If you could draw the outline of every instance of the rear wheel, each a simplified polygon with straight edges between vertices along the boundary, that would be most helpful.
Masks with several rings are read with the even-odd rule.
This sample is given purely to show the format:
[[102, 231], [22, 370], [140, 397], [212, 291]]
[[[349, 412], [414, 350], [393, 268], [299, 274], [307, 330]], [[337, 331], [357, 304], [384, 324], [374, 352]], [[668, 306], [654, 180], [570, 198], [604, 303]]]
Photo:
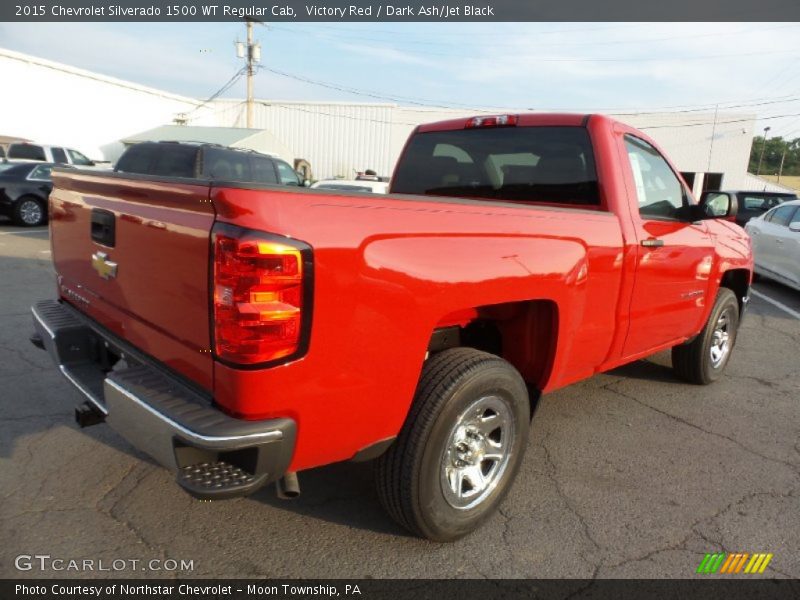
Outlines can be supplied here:
[[728, 362], [738, 333], [739, 317], [739, 305], [735, 295], [729, 288], [721, 288], [703, 331], [692, 341], [673, 348], [672, 353], [673, 369], [679, 377], [691, 383], [700, 384], [709, 384], [720, 378]]
[[37, 198], [30, 196], [25, 196], [18, 200], [14, 206], [13, 219], [16, 225], [31, 227], [42, 225], [46, 220], [46, 211], [43, 203]]
[[499, 357], [469, 348], [455, 348], [436, 354], [426, 362], [409, 415], [395, 443], [376, 463], [376, 481], [380, 500], [394, 520], [415, 534], [436, 541], [452, 541], [476, 529], [492, 514], [510, 488], [522, 459], [526, 445], [530, 419], [530, 407], [525, 384], [516, 369]]

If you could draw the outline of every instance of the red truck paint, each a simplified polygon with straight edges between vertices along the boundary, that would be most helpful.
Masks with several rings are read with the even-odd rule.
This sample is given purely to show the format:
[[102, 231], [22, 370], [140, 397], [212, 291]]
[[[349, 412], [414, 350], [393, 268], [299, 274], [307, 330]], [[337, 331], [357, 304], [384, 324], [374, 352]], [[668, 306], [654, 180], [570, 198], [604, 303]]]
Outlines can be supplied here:
[[[51, 198], [53, 255], [60, 282], [60, 296], [173, 370], [208, 390], [227, 413], [246, 419], [289, 417], [297, 421], [297, 439], [290, 472], [352, 458], [358, 451], [397, 434], [406, 418], [433, 330], [448, 325], [464, 325], [478, 317], [496, 320], [504, 340], [503, 356], [534, 386], [545, 393], [682, 342], [701, 331], [726, 272], [745, 271], [749, 283], [752, 261], [747, 235], [736, 225], [723, 221], [669, 222], [643, 219], [638, 215], [633, 177], [622, 139], [627, 132], [658, 146], [640, 132], [602, 116], [562, 115], [519, 115], [517, 127], [552, 125], [586, 126], [592, 138], [602, 205], [588, 208], [434, 197], [356, 196], [253, 186], [191, 185], [58, 172]], [[285, 236], [308, 243], [314, 250], [314, 297], [309, 349], [301, 359], [267, 369], [243, 370], [212, 359], [209, 320], [209, 233], [214, 221]], [[118, 244], [111, 254], [120, 266], [120, 281], [100, 281], [86, 260], [97, 248], [86, 235], [88, 209], [99, 206], [118, 214]], [[465, 119], [421, 126], [419, 132], [465, 128]], [[666, 241], [659, 249], [640, 245], [650, 237]], [[136, 270], [136, 276], [124, 279], [125, 269]]]

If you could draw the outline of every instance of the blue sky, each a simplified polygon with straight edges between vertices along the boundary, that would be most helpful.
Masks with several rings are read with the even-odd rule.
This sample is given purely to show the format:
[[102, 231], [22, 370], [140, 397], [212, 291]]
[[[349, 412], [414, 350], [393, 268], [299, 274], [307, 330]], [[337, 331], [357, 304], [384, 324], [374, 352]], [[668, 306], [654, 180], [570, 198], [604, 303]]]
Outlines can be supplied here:
[[[776, 135], [800, 136], [800, 23], [667, 23], [655, 24], [617, 23], [461, 23], [278, 23], [256, 27], [256, 38], [262, 43], [263, 66], [256, 78], [256, 96], [276, 100], [338, 100], [469, 107], [501, 107], [579, 111], [646, 110], [668, 107], [672, 110], [690, 110], [720, 103], [720, 109], [757, 113]], [[169, 23], [147, 24], [92, 23], [0, 23], [0, 46], [186, 95], [207, 98], [235, 73], [242, 63], [235, 56], [233, 40], [245, 38], [242, 23]], [[238, 98], [245, 96], [243, 79], [224, 96]], [[273, 73], [268, 68], [295, 75], [297, 79]], [[362, 93], [346, 92], [335, 88], [352, 88]], [[299, 79], [332, 84], [327, 87]]]

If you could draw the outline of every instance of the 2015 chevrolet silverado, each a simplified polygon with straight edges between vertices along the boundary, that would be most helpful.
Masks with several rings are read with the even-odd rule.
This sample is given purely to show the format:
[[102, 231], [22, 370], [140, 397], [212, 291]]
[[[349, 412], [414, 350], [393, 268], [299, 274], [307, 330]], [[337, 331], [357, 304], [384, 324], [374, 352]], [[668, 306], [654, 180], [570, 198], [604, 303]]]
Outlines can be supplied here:
[[82, 426], [103, 421], [176, 473], [178, 484], [200, 499], [246, 495], [273, 481], [286, 493], [297, 492], [296, 472], [337, 461], [373, 459], [380, 499], [393, 518], [411, 531], [434, 540], [453, 540], [473, 530], [492, 513], [509, 489], [525, 452], [533, 402], [539, 395], [670, 347], [678, 376], [702, 385], [719, 378], [728, 362], [747, 300], [753, 266], [749, 238], [732, 220], [737, 207], [729, 195], [697, 205], [680, 176], [651, 139], [638, 131], [600, 115], [524, 114], [452, 120], [417, 127], [401, 155], [387, 197], [204, 179], [58, 170], [50, 200], [52, 253], [57, 274], [57, 298], [34, 305], [35, 343], [47, 348], [62, 372], [88, 399], [75, 413]]

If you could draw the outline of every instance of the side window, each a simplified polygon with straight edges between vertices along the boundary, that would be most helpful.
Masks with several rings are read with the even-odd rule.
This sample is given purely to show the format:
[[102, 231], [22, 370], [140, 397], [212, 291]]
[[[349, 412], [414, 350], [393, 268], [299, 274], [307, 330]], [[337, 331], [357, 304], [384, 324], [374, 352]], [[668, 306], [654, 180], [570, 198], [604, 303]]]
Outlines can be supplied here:
[[52, 147], [51, 150], [53, 157], [53, 161], [57, 163], [68, 163], [67, 156], [63, 148], [57, 147]]
[[226, 181], [243, 181], [241, 182], [253, 181], [251, 170], [249, 153], [216, 147], [205, 147], [203, 154], [203, 175], [217, 180]]
[[195, 164], [198, 151], [196, 147], [177, 144], [164, 143], [155, 145], [155, 154], [152, 162], [150, 166], [150, 173], [154, 175], [159, 175], [169, 177], [178, 177], [191, 178], [195, 176]]
[[277, 168], [281, 185], [294, 185], [296, 186], [300, 184], [298, 177], [294, 170], [286, 163], [276, 159], [275, 164]]
[[759, 210], [764, 211], [770, 208], [767, 201], [764, 197], [744, 196], [741, 203], [743, 209], [748, 210]]
[[625, 143], [635, 184], [640, 215], [646, 217], [676, 219], [685, 202], [685, 193], [684, 186], [666, 161], [656, 149], [646, 142], [638, 138], [626, 134]]
[[9, 149], [8, 156], [10, 158], [45, 161], [46, 159], [44, 149], [40, 146], [29, 144], [12, 144]]
[[785, 227], [788, 226], [797, 207], [793, 205], [781, 206], [773, 210], [769, 216], [769, 220], [772, 224]]
[[39, 165], [32, 170], [27, 179], [42, 181], [51, 181], [51, 173], [52, 167], [48, 165]]
[[270, 159], [257, 156], [251, 156], [253, 175], [254, 182], [275, 184], [278, 182], [277, 177], [273, 163]]
[[67, 152], [71, 158], [74, 165], [85, 166], [89, 166], [93, 165], [93, 162], [81, 153], [75, 150], [71, 149], [67, 149]]
[[148, 174], [150, 161], [155, 151], [154, 144], [138, 144], [128, 147], [118, 161], [115, 170], [121, 172], [141, 174]]

